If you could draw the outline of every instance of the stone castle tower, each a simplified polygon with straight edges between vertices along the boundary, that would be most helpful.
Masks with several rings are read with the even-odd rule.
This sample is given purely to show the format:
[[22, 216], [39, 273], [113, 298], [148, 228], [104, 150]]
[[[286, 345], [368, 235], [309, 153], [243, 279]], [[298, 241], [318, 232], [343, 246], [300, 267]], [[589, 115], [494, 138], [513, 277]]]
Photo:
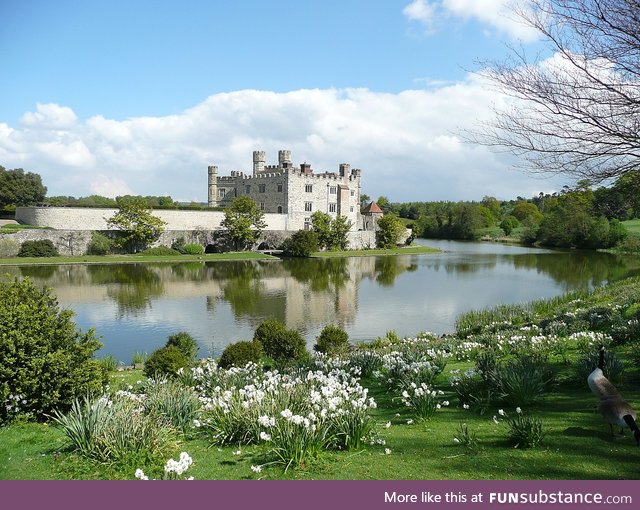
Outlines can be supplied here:
[[208, 207], [228, 206], [235, 197], [247, 195], [254, 199], [264, 213], [286, 214], [287, 230], [297, 230], [310, 227], [311, 216], [314, 212], [319, 211], [335, 216], [340, 215], [345, 216], [352, 225], [352, 230], [363, 229], [360, 214], [361, 170], [351, 168], [349, 164], [344, 163], [339, 165], [338, 172], [315, 172], [309, 163], [301, 163], [297, 169], [293, 164], [290, 150], [278, 150], [278, 165], [267, 165], [265, 151], [254, 151], [252, 175], [239, 171], [231, 171], [230, 176], [218, 176], [218, 166], [208, 166]]

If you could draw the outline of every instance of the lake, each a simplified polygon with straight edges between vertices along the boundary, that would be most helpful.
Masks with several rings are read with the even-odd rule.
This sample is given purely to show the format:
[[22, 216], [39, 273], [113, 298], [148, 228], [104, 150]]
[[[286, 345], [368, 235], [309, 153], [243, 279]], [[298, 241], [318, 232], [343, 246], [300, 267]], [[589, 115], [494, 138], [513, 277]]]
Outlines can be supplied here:
[[219, 355], [227, 344], [240, 340], [250, 340], [257, 325], [264, 319], [275, 318], [300, 331], [311, 347], [325, 324], [340, 324], [348, 333], [351, 341], [372, 340], [392, 329], [402, 336], [428, 331], [440, 334], [454, 331], [456, 316], [470, 310], [555, 296], [569, 290], [591, 288], [626, 277], [640, 274], [640, 258], [585, 251], [559, 251], [490, 243], [418, 240], [422, 244], [442, 249], [443, 253], [400, 256], [289, 260], [199, 262], [174, 264], [64, 265], [3, 267], [2, 272], [17, 276], [30, 276], [34, 282], [53, 288], [61, 305], [74, 310], [76, 322], [83, 330], [93, 326], [105, 345], [98, 356], [112, 355], [124, 363], [130, 363], [133, 352], [151, 352], [164, 344], [168, 335], [185, 330], [200, 342], [200, 356]]

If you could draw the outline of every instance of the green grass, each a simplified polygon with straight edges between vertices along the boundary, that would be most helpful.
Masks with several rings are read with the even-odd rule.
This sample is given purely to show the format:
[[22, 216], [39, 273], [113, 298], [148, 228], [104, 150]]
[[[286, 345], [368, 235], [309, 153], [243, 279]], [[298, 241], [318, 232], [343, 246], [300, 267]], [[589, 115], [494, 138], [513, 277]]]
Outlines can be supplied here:
[[410, 246], [391, 249], [377, 249], [355, 250], [338, 251], [316, 252], [312, 253], [312, 257], [321, 258], [344, 257], [384, 256], [407, 255], [429, 253], [440, 253], [439, 249], [422, 246]]
[[631, 235], [638, 236], [640, 237], [640, 219], [633, 219], [635, 220], [631, 220], [623, 221], [622, 223]]
[[13, 233], [22, 230], [29, 230], [33, 229], [46, 230], [51, 230], [51, 227], [44, 227], [29, 225], [13, 224], [9, 223], [0, 227], [0, 233]]
[[154, 256], [135, 254], [125, 255], [110, 255], [100, 256], [94, 255], [72, 256], [49, 257], [45, 258], [23, 257], [0, 259], [0, 265], [44, 265], [67, 264], [111, 264], [134, 263], [168, 263], [202, 261], [239, 260], [250, 260], [277, 259], [277, 257], [256, 252], [229, 252], [227, 253], [197, 255], [188, 255]]

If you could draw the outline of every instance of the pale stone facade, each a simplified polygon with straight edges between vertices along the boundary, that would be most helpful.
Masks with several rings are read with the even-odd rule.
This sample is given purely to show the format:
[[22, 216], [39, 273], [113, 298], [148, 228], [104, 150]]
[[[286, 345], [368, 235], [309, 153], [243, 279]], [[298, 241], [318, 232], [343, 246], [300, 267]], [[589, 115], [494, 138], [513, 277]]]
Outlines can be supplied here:
[[251, 175], [238, 171], [232, 171], [230, 176], [219, 176], [217, 166], [208, 166], [208, 207], [228, 206], [235, 197], [250, 196], [264, 212], [286, 216], [287, 229], [294, 230], [309, 228], [311, 215], [318, 210], [333, 217], [340, 215], [345, 216], [355, 232], [363, 228], [360, 216], [361, 170], [351, 169], [349, 164], [340, 164], [337, 172], [329, 172], [315, 173], [306, 161], [295, 168], [291, 160], [291, 151], [280, 150], [278, 156], [278, 165], [267, 166], [265, 151], [253, 151], [253, 170]]

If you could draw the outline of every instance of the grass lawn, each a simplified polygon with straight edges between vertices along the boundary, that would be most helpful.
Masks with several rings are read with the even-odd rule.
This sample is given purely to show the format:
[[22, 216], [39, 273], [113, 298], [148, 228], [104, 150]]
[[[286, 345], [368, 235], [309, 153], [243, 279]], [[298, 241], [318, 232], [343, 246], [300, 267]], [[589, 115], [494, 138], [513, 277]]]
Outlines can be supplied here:
[[632, 235], [640, 237], [640, 219], [633, 219], [635, 220], [631, 220], [623, 221], [622, 223], [629, 232]]
[[442, 250], [423, 246], [409, 246], [392, 249], [376, 249], [358, 250], [338, 251], [316, 252], [312, 253], [312, 257], [319, 258], [346, 257], [386, 256], [405, 255], [429, 253], [438, 253]]

